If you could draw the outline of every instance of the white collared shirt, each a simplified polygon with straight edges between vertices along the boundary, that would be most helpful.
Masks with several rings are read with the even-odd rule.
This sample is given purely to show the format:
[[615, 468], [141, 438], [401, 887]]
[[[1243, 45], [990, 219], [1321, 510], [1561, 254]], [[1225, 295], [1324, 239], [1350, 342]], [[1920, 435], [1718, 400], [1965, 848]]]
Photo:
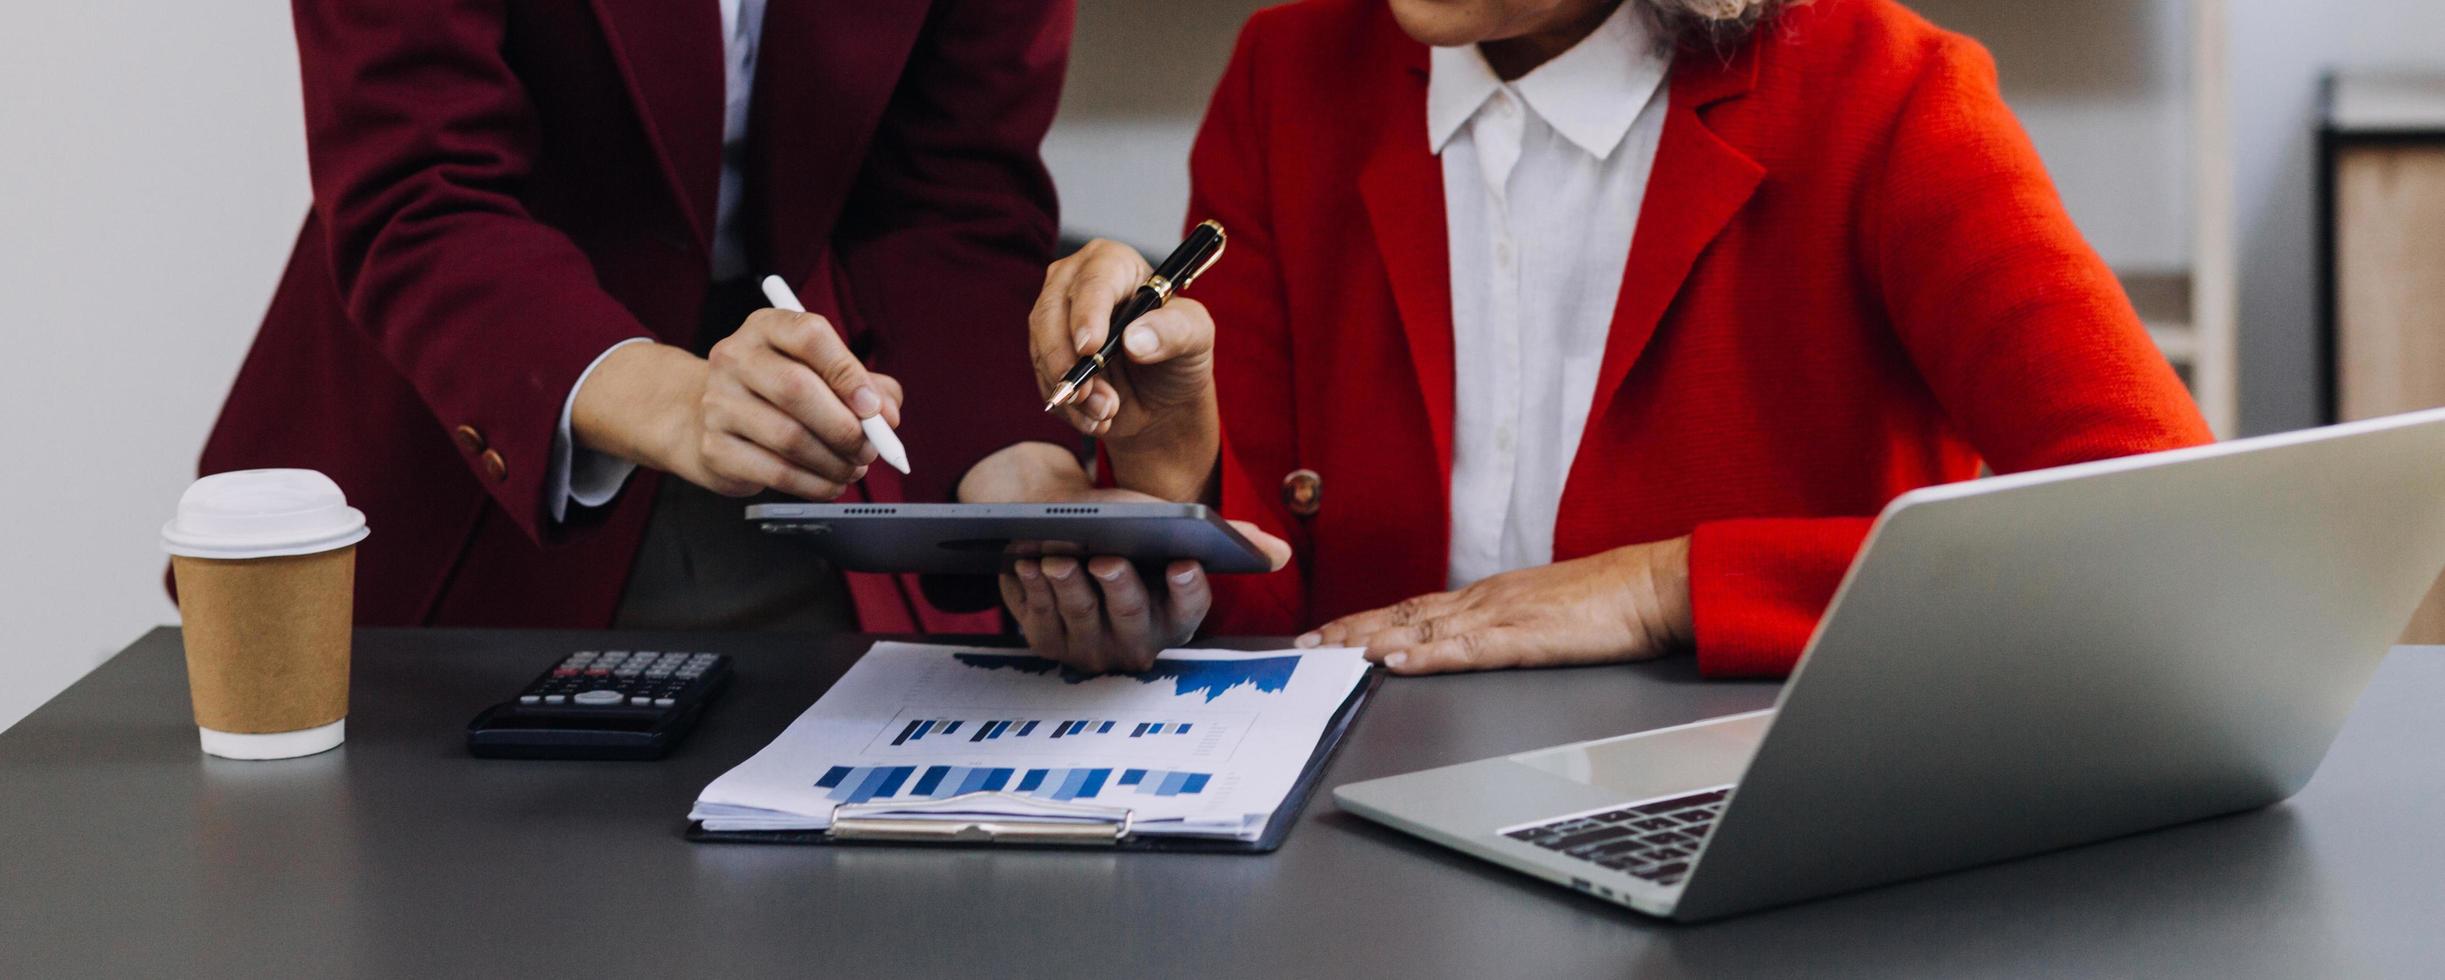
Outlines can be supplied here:
[[1449, 587], [1457, 588], [1499, 572], [1551, 563], [1558, 504], [1588, 418], [1624, 269], [1665, 118], [1668, 57], [1627, 2], [1590, 36], [1517, 80], [1503, 83], [1475, 46], [1432, 49], [1427, 103], [1429, 143], [1441, 160], [1449, 249], [1455, 364]]
[[[712, 255], [712, 276], [718, 283], [748, 274], [739, 213], [744, 191], [744, 167], [749, 109], [766, 0], [718, 0], [723, 36], [725, 87], [722, 150]], [[559, 416], [545, 492], [550, 516], [555, 523], [565, 518], [569, 504], [595, 508], [611, 501], [635, 469], [634, 463], [575, 445], [572, 414], [578, 391], [612, 350], [651, 339], [639, 337], [617, 342], [593, 360], [572, 385]]]

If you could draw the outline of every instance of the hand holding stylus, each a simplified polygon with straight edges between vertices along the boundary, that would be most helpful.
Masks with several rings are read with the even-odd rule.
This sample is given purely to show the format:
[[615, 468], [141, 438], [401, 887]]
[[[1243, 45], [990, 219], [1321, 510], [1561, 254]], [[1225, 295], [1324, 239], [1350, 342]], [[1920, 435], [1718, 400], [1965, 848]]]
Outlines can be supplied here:
[[[904, 474], [911, 472], [906, 451], [890, 424], [883, 418], [881, 399], [876, 399], [870, 409], [861, 406], [854, 398], [857, 382], [866, 374], [860, 364], [854, 373], [844, 368], [836, 372], [840, 377], [826, 377], [837, 386], [848, 385], [853, 389], [847, 392], [836, 392], [858, 417], [865, 438], [883, 460]], [[806, 311], [788, 284], [778, 276], [767, 276], [761, 283], [762, 291], [775, 308], [805, 316]], [[816, 328], [831, 333], [831, 325], [815, 316]], [[839, 345], [838, 333], [832, 333], [834, 345]]]

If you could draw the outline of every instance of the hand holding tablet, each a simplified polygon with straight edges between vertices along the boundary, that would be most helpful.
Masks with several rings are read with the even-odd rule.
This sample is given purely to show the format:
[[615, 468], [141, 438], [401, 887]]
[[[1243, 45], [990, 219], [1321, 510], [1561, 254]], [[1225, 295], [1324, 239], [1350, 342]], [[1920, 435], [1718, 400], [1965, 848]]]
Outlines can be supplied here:
[[841, 505], [775, 504], [750, 507], [748, 516], [772, 532], [800, 536], [843, 568], [858, 570], [996, 573], [1001, 597], [1038, 654], [1089, 671], [1144, 669], [1156, 652], [1193, 636], [1212, 604], [1208, 573], [1258, 573], [1280, 568], [1292, 557], [1289, 544], [1245, 522], [1226, 521], [1202, 505], [1168, 502], [1128, 490], [1096, 487], [1071, 452], [1045, 442], [1011, 446], [978, 463], [961, 483], [961, 499], [1014, 502], [946, 505], [870, 504]]
[[1080, 559], [1107, 555], [1138, 566], [1159, 567], [1178, 561], [1196, 562], [1212, 573], [1266, 573], [1281, 564], [1234, 525], [1203, 505], [1162, 502], [1125, 491], [1101, 491], [1128, 495], [1128, 502], [945, 504], [843, 504], [777, 503], [749, 506], [746, 516], [768, 533], [800, 535], [836, 566], [849, 571], [948, 574], [998, 574], [1012, 570], [1017, 561], [1059, 556]]

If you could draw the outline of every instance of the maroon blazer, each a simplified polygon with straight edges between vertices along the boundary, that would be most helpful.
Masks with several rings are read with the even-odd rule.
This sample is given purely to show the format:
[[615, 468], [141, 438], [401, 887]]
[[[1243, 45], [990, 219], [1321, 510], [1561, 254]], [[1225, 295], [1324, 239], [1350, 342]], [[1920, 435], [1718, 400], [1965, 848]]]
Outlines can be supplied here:
[[[720, 166], [724, 72], [718, 6], [711, 0], [295, 0], [314, 203], [270, 308], [202, 455], [202, 472], [289, 465], [327, 472], [368, 515], [373, 534], [360, 550], [356, 613], [361, 624], [600, 627], [612, 620], [660, 477], [642, 470], [611, 506], [553, 525], [544, 500], [552, 437], [571, 384], [605, 348], [632, 336], [690, 345], [705, 301]], [[949, 499], [958, 476], [979, 457], [1020, 438], [1064, 438], [1036, 410], [1022, 327], [1056, 238], [1055, 195], [1036, 151], [1055, 109], [1073, 18], [1068, 0], [770, 0], [760, 49], [747, 180], [753, 266], [790, 276], [809, 309], [831, 318], [875, 368], [901, 379], [908, 393], [902, 430], [920, 465], [904, 483], [879, 466], [863, 488], [876, 499]], [[991, 623], [926, 607], [910, 577], [850, 576], [866, 630], [950, 629]]]

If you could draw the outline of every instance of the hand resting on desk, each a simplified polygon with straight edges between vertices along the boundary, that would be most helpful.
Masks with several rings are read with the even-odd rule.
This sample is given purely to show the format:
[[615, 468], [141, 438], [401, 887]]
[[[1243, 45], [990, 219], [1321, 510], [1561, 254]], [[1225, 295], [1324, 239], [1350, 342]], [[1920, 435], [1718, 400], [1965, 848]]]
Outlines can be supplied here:
[[[1088, 672], [1145, 670], [1161, 650], [1188, 641], [1211, 608], [1211, 589], [1199, 562], [1175, 560], [1164, 569], [1163, 594], [1155, 595], [1130, 562], [1115, 556], [1053, 557], [1020, 560], [998, 578], [1003, 599], [1036, 654]], [[1127, 490], [1095, 487], [1075, 458], [1062, 448], [1043, 443], [1022, 443], [983, 459], [961, 483], [959, 498], [966, 502], [1148, 502], [1158, 498]], [[1235, 527], [1268, 555], [1277, 570], [1289, 560], [1290, 545], [1245, 522], [1233, 521]]]
[[1623, 547], [1577, 559], [1520, 569], [1480, 579], [1462, 589], [1414, 597], [1391, 606], [1342, 617], [1296, 639], [1297, 647], [1364, 646], [1369, 658], [1400, 674], [1419, 674], [1528, 667], [1568, 666], [1651, 659], [1692, 645], [1693, 629], [1688, 570], [1688, 537]]

